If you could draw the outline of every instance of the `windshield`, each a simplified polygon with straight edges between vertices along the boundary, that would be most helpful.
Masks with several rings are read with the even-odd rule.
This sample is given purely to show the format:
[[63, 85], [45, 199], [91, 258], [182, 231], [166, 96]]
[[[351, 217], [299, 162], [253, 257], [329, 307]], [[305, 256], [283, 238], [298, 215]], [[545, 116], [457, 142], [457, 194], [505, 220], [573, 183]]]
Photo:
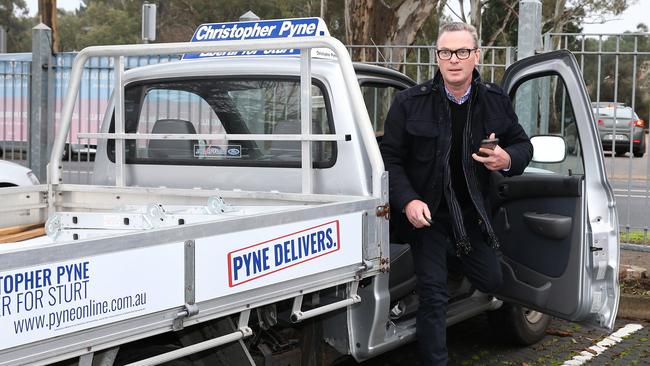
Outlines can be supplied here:
[[[243, 78], [213, 78], [170, 80], [132, 84], [125, 89], [125, 129], [127, 133], [176, 134], [300, 134], [300, 78], [285, 78], [247, 77]], [[223, 165], [299, 167], [301, 159], [300, 141], [252, 141], [217, 138], [202, 139], [198, 138], [181, 140], [127, 140], [125, 158], [127, 164]], [[334, 134], [329, 111], [329, 105], [323, 86], [315, 83], [312, 87], [312, 134]], [[315, 167], [321, 168], [333, 165], [336, 153], [336, 142], [312, 142], [312, 158]], [[109, 155], [113, 161], [114, 142], [109, 139]]]
[[633, 113], [631, 108], [623, 108], [603, 107], [598, 108], [593, 108], [594, 113], [596, 116], [607, 117], [614, 117], [614, 114], [616, 114], [616, 118], [624, 118], [629, 119], [633, 117]]

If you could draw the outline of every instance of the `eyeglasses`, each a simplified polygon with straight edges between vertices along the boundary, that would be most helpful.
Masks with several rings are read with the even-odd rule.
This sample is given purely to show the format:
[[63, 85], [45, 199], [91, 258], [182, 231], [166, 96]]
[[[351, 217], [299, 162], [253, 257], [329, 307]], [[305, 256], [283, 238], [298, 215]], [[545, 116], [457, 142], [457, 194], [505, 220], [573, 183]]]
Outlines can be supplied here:
[[468, 59], [472, 51], [476, 51], [478, 49], [476, 48], [469, 49], [465, 48], [460, 48], [462, 49], [452, 50], [447, 50], [445, 49], [436, 51], [437, 53], [438, 58], [442, 60], [450, 60], [455, 53], [456, 57], [460, 60], [463, 60]]

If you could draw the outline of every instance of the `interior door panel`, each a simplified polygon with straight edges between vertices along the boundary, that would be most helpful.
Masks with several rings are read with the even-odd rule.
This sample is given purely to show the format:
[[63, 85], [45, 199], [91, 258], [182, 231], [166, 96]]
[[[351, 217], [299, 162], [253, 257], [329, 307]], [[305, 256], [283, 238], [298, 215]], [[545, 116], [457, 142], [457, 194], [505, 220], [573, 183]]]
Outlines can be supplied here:
[[[568, 320], [584, 322], [610, 328], [614, 325], [619, 297], [618, 278], [618, 226], [612, 189], [607, 181], [599, 136], [594, 120], [588, 93], [576, 58], [569, 51], [557, 50], [525, 58], [508, 67], [503, 78], [502, 87], [510, 96], [520, 123], [529, 136], [550, 135], [563, 137], [565, 151], [561, 151], [561, 146], [538, 144], [535, 148], [536, 161], [531, 162], [523, 176], [503, 178], [497, 174], [492, 188], [493, 218], [496, 233], [502, 243], [504, 284], [497, 294], [499, 298]], [[562, 153], [564, 160], [550, 159], [557, 153]]]
[[553, 174], [530, 174], [514, 177], [505, 178], [496, 173], [493, 177], [492, 192], [495, 210], [493, 219], [495, 231], [501, 242], [504, 285], [499, 295], [506, 299], [527, 299], [531, 306], [549, 313], [566, 315], [574, 313], [579, 294], [566, 288], [566, 283], [576, 284], [581, 267], [580, 248], [583, 244], [582, 232], [583, 222], [582, 176], [569, 176]]

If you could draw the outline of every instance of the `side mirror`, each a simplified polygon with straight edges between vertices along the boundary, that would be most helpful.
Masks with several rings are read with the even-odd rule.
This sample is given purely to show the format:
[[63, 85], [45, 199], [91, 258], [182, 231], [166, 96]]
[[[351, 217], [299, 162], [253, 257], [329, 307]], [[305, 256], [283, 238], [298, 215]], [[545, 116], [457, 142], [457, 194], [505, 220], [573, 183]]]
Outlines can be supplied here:
[[542, 163], [558, 163], [564, 161], [566, 154], [566, 144], [564, 138], [560, 136], [550, 135], [539, 135], [531, 137], [530, 139], [534, 149], [534, 153], [532, 159], [533, 162]]

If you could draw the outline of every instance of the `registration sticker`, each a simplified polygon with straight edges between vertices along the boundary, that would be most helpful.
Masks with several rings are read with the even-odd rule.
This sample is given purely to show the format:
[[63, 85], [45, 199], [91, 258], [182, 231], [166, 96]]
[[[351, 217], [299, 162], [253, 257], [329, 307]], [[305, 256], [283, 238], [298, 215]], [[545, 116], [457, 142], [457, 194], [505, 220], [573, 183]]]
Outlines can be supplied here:
[[241, 158], [242, 151], [241, 149], [241, 145], [194, 145], [194, 157], [205, 158]]

